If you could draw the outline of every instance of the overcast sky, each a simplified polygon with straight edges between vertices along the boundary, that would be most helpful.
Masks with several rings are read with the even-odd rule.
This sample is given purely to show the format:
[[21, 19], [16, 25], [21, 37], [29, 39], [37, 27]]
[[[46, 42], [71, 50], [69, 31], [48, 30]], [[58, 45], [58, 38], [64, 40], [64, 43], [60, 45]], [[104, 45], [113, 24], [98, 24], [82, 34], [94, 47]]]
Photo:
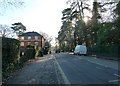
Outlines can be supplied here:
[[6, 13], [5, 11], [3, 16], [2, 14], [0, 17], [0, 24], [9, 24], [9, 25], [16, 22], [21, 22], [27, 27], [27, 31], [42, 31], [48, 34], [53, 36], [53, 37], [57, 36], [57, 32], [60, 28], [61, 24], [61, 19], [62, 15], [61, 11], [65, 8], [66, 8], [66, 5], [65, 0], [51, 0], [53, 1], [49, 0], [26, 0], [26, 1], [23, 7], [14, 9], [15, 8], [7, 10], [6, 9]]
[[25, 2], [24, 6], [23, 6], [19, 8], [14, 8], [10, 7], [6, 10], [2, 9], [2, 7], [0, 7], [0, 11], [4, 14], [2, 15], [0, 15], [0, 24], [5, 24], [10, 25], [17, 22], [22, 22], [26, 27], [27, 31], [35, 31], [39, 32], [41, 31], [48, 34], [48, 35], [53, 37], [54, 38], [58, 36], [58, 31], [59, 31], [62, 24], [61, 22], [62, 14], [63, 9], [67, 8], [68, 5], [66, 4], [66, 0], [24, 0], [22, 1], [26, 1]]

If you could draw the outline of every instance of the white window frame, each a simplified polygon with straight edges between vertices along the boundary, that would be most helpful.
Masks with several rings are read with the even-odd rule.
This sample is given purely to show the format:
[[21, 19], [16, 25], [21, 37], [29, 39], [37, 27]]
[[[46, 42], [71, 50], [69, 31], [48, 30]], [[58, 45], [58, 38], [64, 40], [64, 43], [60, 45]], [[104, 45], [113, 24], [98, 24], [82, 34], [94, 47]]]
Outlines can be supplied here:
[[24, 42], [21, 42], [20, 45], [23, 46], [24, 46]]
[[24, 40], [24, 36], [21, 36], [21, 40]]
[[28, 45], [32, 44], [30, 43], [32, 42], [28, 42]]
[[31, 36], [28, 36], [28, 40], [32, 39], [31, 38]]
[[35, 36], [35, 40], [38, 40], [38, 36]]

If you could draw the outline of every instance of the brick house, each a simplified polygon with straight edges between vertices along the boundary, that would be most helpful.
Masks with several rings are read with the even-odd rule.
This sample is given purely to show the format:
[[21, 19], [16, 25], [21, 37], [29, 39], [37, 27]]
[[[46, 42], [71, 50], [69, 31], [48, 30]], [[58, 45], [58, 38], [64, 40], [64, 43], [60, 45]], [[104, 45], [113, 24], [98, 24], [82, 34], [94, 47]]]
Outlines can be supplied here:
[[18, 38], [20, 42], [20, 47], [23, 47], [24, 48], [28, 45], [32, 45], [40, 47], [42, 47], [42, 49], [45, 45], [45, 40], [43, 36], [38, 33], [33, 31], [34, 32], [29, 32], [23, 33], [23, 34], [18, 36]]

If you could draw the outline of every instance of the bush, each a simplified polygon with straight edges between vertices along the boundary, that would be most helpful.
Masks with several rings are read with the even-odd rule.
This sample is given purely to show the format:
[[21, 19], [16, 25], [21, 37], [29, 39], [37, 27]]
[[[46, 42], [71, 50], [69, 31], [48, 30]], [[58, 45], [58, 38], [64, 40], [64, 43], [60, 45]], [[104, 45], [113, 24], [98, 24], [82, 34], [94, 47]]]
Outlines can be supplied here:
[[43, 49], [40, 49], [38, 53], [38, 57], [43, 57]]
[[[26, 47], [26, 48], [21, 47], [20, 52], [21, 59], [20, 60], [21, 64], [22, 64], [30, 59], [34, 59], [36, 54], [36, 51], [34, 46], [33, 45], [29, 45], [27, 46]], [[23, 53], [25, 54], [22, 54]]]
[[3, 78], [4, 80], [4, 77], [8, 76], [10, 72], [14, 71], [16, 68], [16, 64], [19, 64], [20, 60], [20, 50], [19, 52], [20, 48], [19, 45], [20, 47], [20, 42], [18, 40], [9, 38], [2, 38], [2, 66]]
[[27, 45], [26, 48], [30, 48], [35, 49], [35, 46], [31, 45]]
[[35, 57], [36, 52], [35, 49], [30, 48], [26, 48], [25, 51], [24, 55], [25, 61], [29, 60], [30, 59], [34, 59]]

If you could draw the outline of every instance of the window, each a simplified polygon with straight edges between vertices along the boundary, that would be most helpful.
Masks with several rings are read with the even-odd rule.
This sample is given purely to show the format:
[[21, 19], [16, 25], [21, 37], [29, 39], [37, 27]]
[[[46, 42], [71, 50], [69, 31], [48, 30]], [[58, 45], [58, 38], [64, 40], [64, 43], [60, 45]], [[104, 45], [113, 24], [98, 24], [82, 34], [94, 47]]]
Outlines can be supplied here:
[[24, 46], [24, 42], [20, 42], [22, 43], [19, 45]]
[[35, 36], [35, 40], [38, 40], [38, 36]]
[[38, 42], [35, 42], [35, 45], [38, 45]]
[[24, 37], [22, 35], [21, 40], [24, 40]]
[[28, 40], [32, 39], [31, 38], [31, 36], [28, 36]]
[[28, 42], [28, 45], [32, 44], [30, 43], [32, 42]]

